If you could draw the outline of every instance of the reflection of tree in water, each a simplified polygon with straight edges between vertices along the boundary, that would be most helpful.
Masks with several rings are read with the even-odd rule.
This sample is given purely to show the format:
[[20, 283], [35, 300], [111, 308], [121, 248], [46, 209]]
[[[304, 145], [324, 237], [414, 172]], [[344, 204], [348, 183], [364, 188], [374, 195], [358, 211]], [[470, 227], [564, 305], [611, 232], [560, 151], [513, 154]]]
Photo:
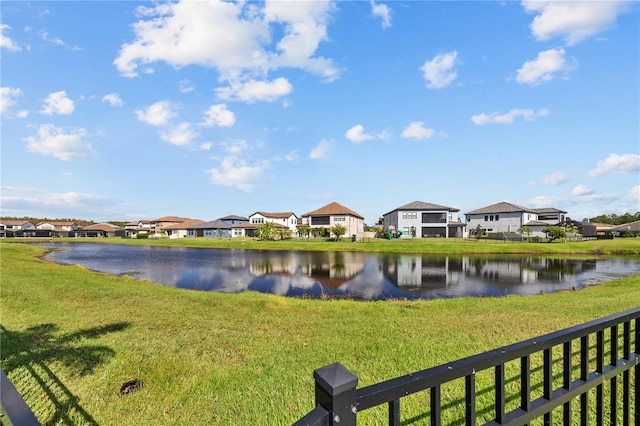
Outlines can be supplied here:
[[71, 373], [83, 376], [89, 374], [96, 367], [115, 355], [114, 351], [107, 346], [86, 344], [85, 340], [97, 338], [104, 334], [121, 331], [130, 326], [126, 321], [102, 326], [79, 330], [73, 333], [59, 334], [59, 328], [54, 324], [42, 324], [31, 327], [23, 331], [10, 331], [0, 325], [0, 339], [2, 350], [1, 367], [17, 388], [37, 389], [38, 395], [44, 396], [34, 411], [42, 424], [46, 425], [59, 424], [84, 424], [97, 425], [96, 421], [79, 405], [79, 400], [63, 383], [50, 368], [50, 364], [59, 363], [70, 369]]

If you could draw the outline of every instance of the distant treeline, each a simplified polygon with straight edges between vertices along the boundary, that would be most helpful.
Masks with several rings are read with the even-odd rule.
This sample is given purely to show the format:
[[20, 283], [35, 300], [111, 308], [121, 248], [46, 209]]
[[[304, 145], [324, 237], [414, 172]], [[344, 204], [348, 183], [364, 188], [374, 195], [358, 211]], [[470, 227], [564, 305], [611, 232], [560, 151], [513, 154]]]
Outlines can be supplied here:
[[[1, 216], [0, 221], [5, 220], [28, 221], [36, 224], [44, 222], [71, 222], [81, 227], [92, 225], [98, 223], [91, 220], [86, 220], [70, 218], [49, 218], [23, 217], [19, 217]], [[122, 227], [129, 222], [125, 221], [108, 221], [107, 223], [117, 226]]]
[[640, 221], [640, 212], [637, 212], [634, 214], [627, 213], [623, 215], [610, 214], [612, 215], [601, 215], [590, 218], [590, 222], [599, 223], [609, 224], [614, 225], [620, 225], [636, 221]]

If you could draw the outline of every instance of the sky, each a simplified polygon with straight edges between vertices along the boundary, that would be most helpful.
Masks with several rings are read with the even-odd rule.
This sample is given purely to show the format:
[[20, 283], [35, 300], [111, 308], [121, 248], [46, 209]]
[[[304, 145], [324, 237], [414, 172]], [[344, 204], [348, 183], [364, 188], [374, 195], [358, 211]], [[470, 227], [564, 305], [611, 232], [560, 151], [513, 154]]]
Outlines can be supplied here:
[[228, 215], [248, 216], [256, 212], [292, 212], [299, 216], [335, 201], [362, 215], [371, 226], [384, 214], [415, 200], [460, 209], [460, 215], [504, 200], [528, 208], [555, 207], [576, 220], [602, 215], [640, 212], [640, 2], [605, 1], [243, 1], [4, 1], [0, 2], [1, 215], [111, 221], [151, 220], [170, 215], [210, 221]]

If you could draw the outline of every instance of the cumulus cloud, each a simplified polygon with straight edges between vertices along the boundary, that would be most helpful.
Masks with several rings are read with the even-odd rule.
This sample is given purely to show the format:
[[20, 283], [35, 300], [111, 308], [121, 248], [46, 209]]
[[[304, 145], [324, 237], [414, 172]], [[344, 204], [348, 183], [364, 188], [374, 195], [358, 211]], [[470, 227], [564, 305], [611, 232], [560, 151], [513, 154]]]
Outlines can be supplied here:
[[555, 172], [548, 175], [542, 177], [541, 179], [533, 183], [543, 185], [558, 185], [563, 183], [568, 180], [568, 175], [564, 172]]
[[247, 165], [245, 161], [232, 156], [228, 156], [223, 159], [219, 167], [206, 171], [212, 184], [230, 187], [235, 187], [246, 192], [250, 192], [257, 188], [264, 180], [266, 164]]
[[[94, 218], [112, 213], [113, 206], [118, 201], [98, 195], [74, 192], [52, 193], [39, 190], [35, 188], [11, 187], [1, 187], [0, 192], [1, 203], [4, 212], [13, 216], [22, 216], [27, 214], [32, 216], [75, 217], [89, 216]], [[114, 216], [119, 216], [121, 212], [117, 212]]]
[[372, 0], [371, 3], [372, 11], [372, 15], [377, 18], [380, 18], [382, 22], [382, 28], [386, 28], [391, 27], [391, 9], [387, 5], [383, 4], [377, 4]]
[[357, 143], [361, 143], [365, 141], [375, 139], [375, 136], [370, 134], [366, 134], [363, 126], [358, 124], [348, 130], [345, 134], [346, 138], [351, 141]]
[[[114, 64], [122, 75], [132, 77], [138, 75], [141, 67], [149, 67], [156, 62], [165, 62], [177, 68], [193, 65], [216, 69], [219, 73], [219, 79], [231, 85], [221, 94], [243, 100], [243, 96], [236, 94], [235, 85], [255, 87], [250, 84], [255, 78], [264, 76], [281, 68], [296, 68], [318, 75], [329, 81], [338, 78], [340, 72], [334, 65], [332, 60], [315, 54], [320, 43], [328, 39], [327, 26], [335, 9], [334, 2], [227, 2], [223, 1], [197, 2], [184, 0], [172, 3], [159, 3], [151, 7], [138, 7], [140, 19], [133, 26], [135, 37], [134, 41], [122, 45]], [[268, 96], [251, 98], [255, 100], [271, 99], [275, 95], [271, 92]], [[281, 80], [277, 80], [276, 93], [282, 93]]]
[[626, 198], [629, 201], [636, 202], [640, 202], [640, 185], [636, 185], [630, 190]]
[[413, 121], [403, 130], [402, 135], [403, 138], [411, 138], [420, 140], [432, 138], [436, 133], [434, 129], [424, 127], [424, 122], [420, 121]]
[[4, 114], [8, 112], [11, 107], [16, 104], [16, 98], [22, 95], [21, 89], [17, 88], [7, 87], [0, 87], [0, 113]]
[[7, 36], [4, 33], [12, 28], [8, 25], [4, 24], [0, 24], [0, 49], [5, 49], [11, 52], [20, 51], [21, 49], [19, 45], [12, 40]]
[[230, 127], [234, 125], [236, 119], [234, 113], [228, 109], [226, 104], [223, 103], [210, 106], [204, 115], [204, 121], [200, 124], [206, 126]]
[[577, 68], [577, 61], [574, 59], [567, 61], [565, 57], [565, 49], [550, 49], [545, 51], [539, 52], [537, 58], [531, 61], [526, 61], [523, 65], [517, 72], [516, 81], [521, 84], [527, 84], [533, 86], [548, 82], [554, 79], [557, 73], [562, 72], [567, 73]]
[[595, 178], [611, 174], [628, 174], [640, 171], [640, 155], [627, 153], [629, 154], [611, 154], [605, 159], [598, 162], [595, 169], [591, 170], [588, 174], [588, 177]]
[[184, 122], [171, 129], [169, 129], [160, 133], [161, 139], [166, 141], [174, 145], [181, 146], [186, 146], [190, 144], [193, 139], [200, 135], [192, 129], [190, 123]]
[[134, 111], [139, 120], [154, 126], [159, 126], [166, 125], [176, 115], [175, 108], [176, 108], [170, 101], [159, 101], [142, 110], [138, 110]]
[[523, 1], [522, 4], [526, 11], [537, 14], [530, 25], [532, 33], [537, 40], [545, 41], [555, 37], [562, 37], [568, 45], [573, 45], [593, 35], [613, 27], [618, 15], [626, 11], [629, 3], [622, 1], [536, 1]]
[[527, 121], [533, 121], [537, 118], [541, 117], [545, 117], [549, 115], [549, 109], [540, 109], [537, 111], [530, 109], [513, 109], [505, 114], [495, 113], [488, 114], [484, 113], [479, 114], [471, 117], [471, 121], [478, 125], [491, 124], [512, 124], [517, 117], [521, 117]]
[[273, 102], [291, 93], [293, 88], [289, 81], [285, 78], [280, 77], [272, 81], [259, 81], [255, 80], [241, 81], [231, 81], [228, 87], [215, 88], [218, 98], [226, 100], [241, 101], [249, 103], [260, 101]]
[[593, 193], [592, 189], [585, 186], [586, 185], [578, 184], [572, 191], [572, 195], [578, 197], [585, 196], [589, 195]]
[[314, 160], [326, 158], [329, 152], [330, 146], [330, 145], [329, 141], [325, 140], [321, 140], [311, 151], [309, 155], [309, 158]]
[[86, 158], [95, 154], [91, 144], [85, 141], [86, 133], [85, 129], [79, 128], [66, 131], [51, 124], [46, 124], [40, 126], [36, 136], [32, 136], [22, 139], [27, 142], [27, 150], [30, 152], [39, 153], [45, 155], [50, 155], [65, 161], [68, 161], [74, 158]]
[[427, 88], [432, 89], [439, 89], [450, 85], [457, 78], [457, 73], [454, 68], [457, 62], [458, 51], [452, 51], [450, 52], [436, 55], [432, 60], [427, 60], [421, 68], [420, 68], [427, 83]]
[[103, 96], [102, 100], [103, 102], [107, 102], [112, 106], [122, 106], [123, 102], [118, 93], [111, 93], [104, 96]]
[[72, 114], [75, 108], [73, 100], [69, 99], [65, 91], [60, 91], [49, 94], [43, 103], [43, 108], [40, 112], [43, 114], [48, 115], [60, 114], [61, 115], [68, 115]]

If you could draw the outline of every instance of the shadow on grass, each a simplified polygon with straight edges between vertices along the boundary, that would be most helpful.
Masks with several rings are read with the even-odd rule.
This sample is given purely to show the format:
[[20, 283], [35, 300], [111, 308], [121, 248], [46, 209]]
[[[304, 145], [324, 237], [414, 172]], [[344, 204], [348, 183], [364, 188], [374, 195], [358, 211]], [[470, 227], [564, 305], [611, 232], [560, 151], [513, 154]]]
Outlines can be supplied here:
[[[19, 376], [16, 381], [35, 384], [38, 388], [35, 394], [39, 396], [44, 395], [49, 401], [36, 404], [40, 406], [50, 405], [54, 408], [43, 413], [33, 410], [43, 425], [50, 425], [62, 423], [68, 425], [79, 423], [93, 425], [99, 424], [80, 406], [78, 397], [73, 394], [49, 367], [50, 363], [59, 362], [70, 369], [73, 374], [84, 376], [92, 372], [94, 368], [105, 362], [115, 355], [115, 351], [106, 346], [91, 344], [86, 340], [97, 338], [105, 334], [121, 331], [131, 325], [127, 322], [119, 322], [98, 327], [83, 329], [70, 333], [59, 333], [59, 326], [50, 323], [37, 325], [22, 331], [11, 331], [0, 325], [1, 366], [7, 375], [16, 370], [22, 370], [14, 376]], [[79, 417], [77, 422], [72, 419], [70, 413], [76, 412]], [[31, 395], [35, 393], [30, 389]]]

